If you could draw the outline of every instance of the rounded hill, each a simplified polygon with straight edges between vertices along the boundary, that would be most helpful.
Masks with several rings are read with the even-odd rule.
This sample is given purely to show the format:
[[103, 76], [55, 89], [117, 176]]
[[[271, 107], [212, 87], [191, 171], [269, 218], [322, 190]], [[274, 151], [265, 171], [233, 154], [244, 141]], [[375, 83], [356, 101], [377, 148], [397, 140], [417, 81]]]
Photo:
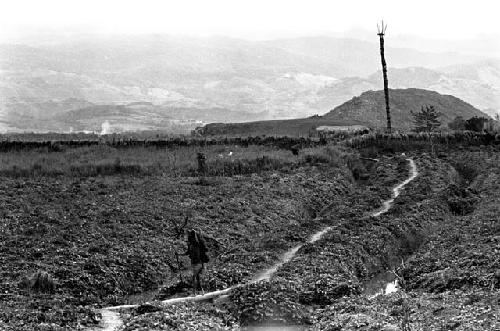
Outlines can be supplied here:
[[[460, 99], [450, 95], [443, 95], [434, 91], [412, 88], [406, 89], [389, 89], [391, 115], [393, 127], [399, 129], [410, 129], [413, 125], [411, 111], [418, 112], [422, 106], [429, 105], [434, 106], [441, 115], [440, 120], [444, 126], [458, 116], [468, 119], [474, 116], [483, 117], [489, 117], [487, 115], [476, 108]], [[386, 115], [384, 94], [383, 89], [379, 91], [367, 91], [337, 107], [323, 116], [327, 119], [361, 122], [372, 127], [385, 127], [386, 123]]]

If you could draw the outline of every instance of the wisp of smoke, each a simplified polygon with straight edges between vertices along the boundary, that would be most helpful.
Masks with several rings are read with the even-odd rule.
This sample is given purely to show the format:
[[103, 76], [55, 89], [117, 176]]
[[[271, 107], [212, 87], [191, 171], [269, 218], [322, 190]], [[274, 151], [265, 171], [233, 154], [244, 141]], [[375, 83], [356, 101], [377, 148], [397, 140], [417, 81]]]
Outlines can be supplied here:
[[101, 124], [101, 132], [100, 134], [102, 135], [109, 134], [111, 130], [111, 123], [110, 125], [109, 121], [106, 121]]

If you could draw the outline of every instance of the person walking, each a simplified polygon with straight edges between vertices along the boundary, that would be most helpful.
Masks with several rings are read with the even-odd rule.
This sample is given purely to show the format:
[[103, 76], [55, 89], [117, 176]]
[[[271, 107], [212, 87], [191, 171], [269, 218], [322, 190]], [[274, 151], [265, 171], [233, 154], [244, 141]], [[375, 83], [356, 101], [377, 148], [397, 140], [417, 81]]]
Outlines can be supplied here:
[[209, 262], [208, 251], [204, 240], [202, 235], [194, 230], [190, 230], [188, 233], [187, 240], [188, 248], [186, 253], [189, 257], [191, 261], [192, 281], [193, 291], [194, 295], [199, 288], [202, 292], [204, 292], [201, 280], [201, 274], [204, 268], [204, 264]]

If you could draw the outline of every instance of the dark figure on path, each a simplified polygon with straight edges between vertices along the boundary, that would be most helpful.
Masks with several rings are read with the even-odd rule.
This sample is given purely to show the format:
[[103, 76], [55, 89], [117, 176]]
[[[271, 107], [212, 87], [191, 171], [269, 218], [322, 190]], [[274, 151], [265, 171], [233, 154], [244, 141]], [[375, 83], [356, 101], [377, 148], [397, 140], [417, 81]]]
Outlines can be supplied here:
[[192, 279], [193, 292], [196, 293], [196, 290], [199, 289], [204, 292], [200, 278], [202, 272], [204, 268], [204, 263], [208, 263], [209, 259], [205, 242], [201, 234], [198, 233], [194, 230], [189, 230], [187, 239], [188, 249], [186, 253], [189, 257], [191, 261]]
[[201, 153], [199, 153], [197, 154], [198, 170], [198, 175], [201, 176], [205, 176], [207, 171], [206, 162], [206, 158], [205, 154]]

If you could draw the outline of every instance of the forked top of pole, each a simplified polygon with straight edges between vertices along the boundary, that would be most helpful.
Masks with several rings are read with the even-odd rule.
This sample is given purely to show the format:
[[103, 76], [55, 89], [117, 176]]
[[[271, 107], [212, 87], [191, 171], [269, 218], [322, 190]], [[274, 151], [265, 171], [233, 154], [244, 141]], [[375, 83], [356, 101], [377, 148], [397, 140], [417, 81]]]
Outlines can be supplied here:
[[384, 22], [382, 19], [381, 26], [379, 26], [378, 22], [377, 24], [377, 28], [378, 32], [377, 35], [382, 36], [384, 35], [387, 29], [387, 24], [384, 24]]

